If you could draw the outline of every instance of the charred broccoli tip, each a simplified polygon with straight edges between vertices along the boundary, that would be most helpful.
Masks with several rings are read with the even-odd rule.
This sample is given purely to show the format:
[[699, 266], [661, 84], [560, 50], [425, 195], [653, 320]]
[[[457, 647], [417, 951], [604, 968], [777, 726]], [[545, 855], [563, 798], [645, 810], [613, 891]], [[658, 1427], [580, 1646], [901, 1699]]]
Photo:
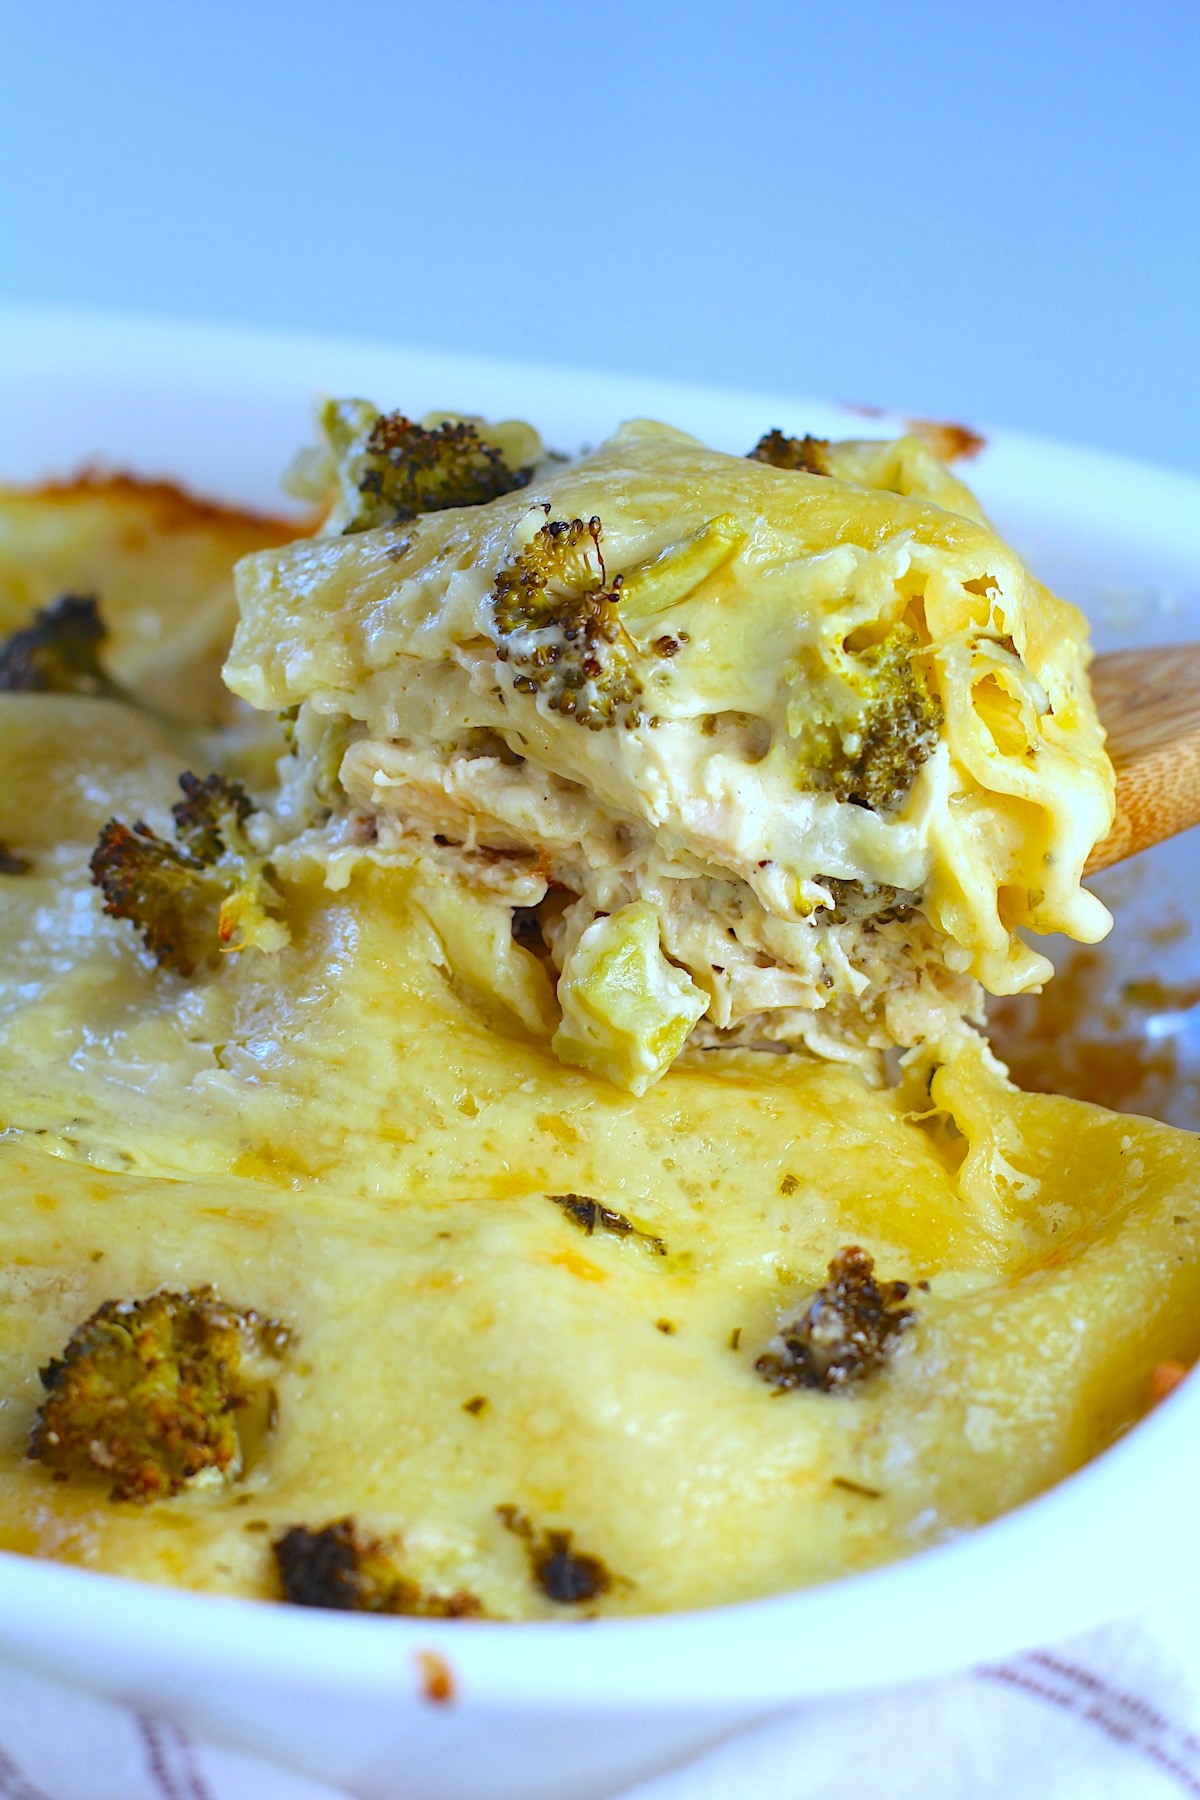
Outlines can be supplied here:
[[513, 687], [519, 692], [542, 696], [550, 708], [595, 731], [617, 724], [632, 728], [642, 723], [641, 687], [628, 653], [628, 639], [618, 619], [621, 576], [608, 583], [601, 547], [601, 521], [596, 518], [547, 521], [514, 560], [497, 574], [491, 596], [498, 658], [513, 669]]
[[73, 1332], [62, 1355], [39, 1371], [46, 1396], [29, 1436], [29, 1455], [62, 1480], [99, 1475], [111, 1482], [110, 1498], [143, 1503], [168, 1498], [200, 1475], [237, 1476], [244, 1460], [237, 1414], [262, 1396], [273, 1413], [274, 1399], [266, 1369], [282, 1355], [288, 1336], [282, 1324], [222, 1304], [210, 1287], [193, 1292], [160, 1291], [141, 1300], [105, 1302]]
[[557, 1604], [572, 1605], [585, 1603], [607, 1592], [612, 1584], [611, 1576], [601, 1559], [573, 1550], [573, 1535], [566, 1531], [547, 1530], [531, 1557], [534, 1574], [546, 1597]]
[[480, 1616], [483, 1608], [473, 1595], [462, 1591], [446, 1595], [427, 1594], [400, 1570], [389, 1546], [362, 1530], [352, 1518], [346, 1517], [314, 1532], [303, 1526], [292, 1526], [273, 1542], [272, 1549], [285, 1600], [296, 1605], [344, 1611], [453, 1618]]
[[356, 471], [359, 502], [356, 514], [344, 528], [347, 533], [409, 522], [423, 513], [482, 504], [527, 485], [529, 472], [509, 468], [499, 447], [485, 441], [470, 421], [447, 421], [430, 429], [397, 412], [377, 416], [360, 454]]
[[213, 773], [202, 779], [188, 771], [178, 778], [185, 799], [173, 805], [174, 834], [179, 844], [200, 863], [214, 864], [228, 851], [245, 853], [248, 847], [242, 828], [255, 809], [241, 782]]
[[858, 1246], [847, 1246], [829, 1262], [827, 1282], [814, 1293], [803, 1313], [781, 1332], [781, 1347], [758, 1358], [755, 1370], [777, 1388], [806, 1388], [830, 1392], [867, 1377], [883, 1366], [894, 1338], [914, 1324], [916, 1312], [903, 1304], [910, 1290], [904, 1281], [881, 1283], [875, 1279], [873, 1259]]
[[126, 693], [105, 673], [98, 655], [107, 634], [95, 597], [67, 594], [38, 612], [31, 624], [8, 637], [0, 646], [0, 692], [81, 694], [96, 697], [127, 699]]
[[826, 476], [831, 473], [828, 460], [829, 441], [806, 434], [803, 438], [789, 437], [776, 428], [762, 436], [748, 456], [747, 460], [755, 460], [785, 471], [799, 471]]
[[614, 1578], [600, 1558], [573, 1549], [573, 1532], [551, 1528], [537, 1534], [529, 1518], [515, 1505], [505, 1504], [495, 1508], [505, 1527], [525, 1543], [532, 1575], [546, 1597], [557, 1604], [576, 1605], [595, 1599], [612, 1589]]
[[89, 865], [93, 883], [102, 890], [106, 914], [133, 922], [157, 963], [185, 977], [223, 951], [253, 947], [272, 952], [288, 941], [287, 928], [269, 913], [280, 900], [266, 873], [266, 860], [255, 851], [243, 828], [254, 809], [241, 783], [213, 773], [202, 779], [188, 772], [178, 778], [185, 797], [172, 808], [174, 844], [139, 820], [131, 827], [112, 819], [103, 827]]

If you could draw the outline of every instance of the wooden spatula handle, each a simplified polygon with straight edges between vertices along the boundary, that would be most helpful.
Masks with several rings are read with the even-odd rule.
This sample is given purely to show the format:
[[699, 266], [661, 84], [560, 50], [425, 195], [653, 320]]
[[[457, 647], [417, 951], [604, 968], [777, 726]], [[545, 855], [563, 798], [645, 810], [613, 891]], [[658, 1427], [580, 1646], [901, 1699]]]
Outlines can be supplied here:
[[1088, 874], [1102, 869], [1200, 822], [1200, 643], [1116, 652], [1096, 658], [1090, 676], [1117, 777], [1117, 812], [1113, 831], [1093, 853], [1087, 865]]

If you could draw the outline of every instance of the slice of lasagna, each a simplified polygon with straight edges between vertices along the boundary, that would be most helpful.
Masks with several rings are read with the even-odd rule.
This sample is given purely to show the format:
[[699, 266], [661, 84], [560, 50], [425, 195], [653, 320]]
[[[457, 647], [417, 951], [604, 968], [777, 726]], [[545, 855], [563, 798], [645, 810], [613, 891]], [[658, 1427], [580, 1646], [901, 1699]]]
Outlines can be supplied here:
[[[635, 420], [579, 461], [554, 463], [514, 427], [415, 426], [357, 403], [328, 409], [331, 444], [320, 478], [336, 480], [339, 498], [322, 535], [246, 557], [238, 572], [241, 619], [225, 679], [254, 706], [290, 713], [292, 742], [270, 850], [285, 875], [316, 859], [336, 887], [359, 859], [410, 867], [489, 903], [545, 1003], [532, 1007], [560, 1056], [640, 1093], [687, 1047], [799, 1047], [879, 1071], [886, 1050], [912, 1047], [979, 1020], [983, 989], [1003, 995], [1039, 986], [1051, 965], [1022, 939], [1021, 928], [1096, 941], [1111, 921], [1079, 883], [1087, 856], [1112, 824], [1113, 778], [1086, 680], [1086, 625], [1078, 612], [1043, 589], [990, 526], [970, 493], [918, 442], [824, 444], [769, 434], [749, 458], [720, 453], [665, 425]], [[450, 441], [461, 465], [442, 483]]]

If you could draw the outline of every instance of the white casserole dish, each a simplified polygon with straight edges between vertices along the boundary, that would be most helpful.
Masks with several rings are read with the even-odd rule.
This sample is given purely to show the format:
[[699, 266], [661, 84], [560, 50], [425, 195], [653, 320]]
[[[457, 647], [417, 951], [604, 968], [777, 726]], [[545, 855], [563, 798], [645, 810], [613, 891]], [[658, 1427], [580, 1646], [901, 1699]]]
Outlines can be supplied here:
[[[1103, 1457], [1047, 1495], [983, 1529], [898, 1565], [791, 1596], [688, 1615], [582, 1624], [502, 1624], [361, 1618], [184, 1594], [0, 1554], [0, 1654], [346, 1785], [375, 1800], [585, 1800], [654, 1770], [751, 1719], [795, 1700], [919, 1678], [1083, 1629], [1132, 1611], [1177, 1582], [1193, 1555], [1195, 1482], [1200, 1475], [1200, 1384], [1190, 1382]], [[210, 327], [15, 310], [0, 313], [0, 480], [37, 480], [95, 459], [180, 481], [206, 495], [278, 509], [278, 474], [307, 433], [314, 392], [363, 393], [418, 414], [437, 405], [534, 420], [552, 445], [594, 441], [626, 415], [658, 415], [728, 450], [744, 450], [768, 427], [831, 436], [893, 434], [904, 425], [822, 403]], [[1046, 581], [1091, 612], [1099, 646], [1174, 641], [1200, 632], [1200, 481], [1100, 455], [999, 433], [965, 472], [1000, 526]], [[1100, 884], [1117, 913], [1112, 977], [1156, 975], [1173, 985], [1200, 972], [1200, 932], [1155, 945], [1145, 926], [1185, 912], [1200, 877], [1200, 842], [1180, 840]], [[453, 1700], [429, 1698], [433, 1653], [450, 1672]], [[1164, 1014], [1158, 1025], [1190, 1050], [1191, 1014]], [[1176, 1122], [1192, 1123], [1186, 1083], [1176, 1100]]]

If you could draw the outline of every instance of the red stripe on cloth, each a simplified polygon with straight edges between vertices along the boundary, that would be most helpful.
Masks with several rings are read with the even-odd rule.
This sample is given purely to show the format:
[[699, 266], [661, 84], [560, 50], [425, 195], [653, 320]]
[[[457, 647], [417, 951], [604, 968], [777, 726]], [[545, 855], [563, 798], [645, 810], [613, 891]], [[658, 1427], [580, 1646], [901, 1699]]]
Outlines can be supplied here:
[[139, 1714], [136, 1723], [146, 1756], [148, 1770], [164, 1800], [216, 1800], [200, 1769], [194, 1747], [184, 1733], [174, 1724]]
[[1200, 1767], [1196, 1766], [1200, 1745], [1187, 1729], [1177, 1726], [1139, 1698], [1116, 1690], [1093, 1673], [1038, 1651], [1014, 1663], [976, 1668], [976, 1676], [1005, 1684], [1096, 1727], [1112, 1740], [1143, 1756], [1190, 1795], [1200, 1798]]
[[1200, 1760], [1200, 1740], [1191, 1732], [1169, 1720], [1159, 1713], [1141, 1697], [1112, 1689], [1091, 1671], [1063, 1660], [1047, 1651], [1031, 1652], [1028, 1659], [1090, 1691], [1112, 1696], [1122, 1708], [1142, 1719], [1152, 1731], [1173, 1733], [1190, 1759]]
[[0, 1747], [0, 1800], [52, 1800], [47, 1794], [28, 1780], [8, 1753]]

